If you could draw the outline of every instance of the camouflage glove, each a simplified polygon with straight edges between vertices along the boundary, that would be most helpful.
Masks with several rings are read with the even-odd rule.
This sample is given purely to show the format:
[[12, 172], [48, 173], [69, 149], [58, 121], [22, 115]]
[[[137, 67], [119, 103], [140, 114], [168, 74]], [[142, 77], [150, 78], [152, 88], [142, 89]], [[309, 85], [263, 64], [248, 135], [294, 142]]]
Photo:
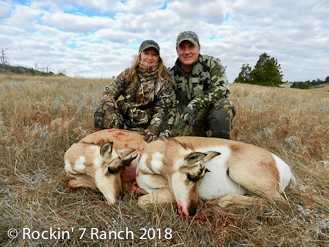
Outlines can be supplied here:
[[189, 104], [184, 110], [181, 116], [181, 118], [184, 122], [186, 124], [190, 125], [194, 125], [196, 117], [197, 117], [198, 111], [197, 107], [195, 105], [191, 105]]
[[99, 105], [95, 110], [94, 115], [94, 130], [97, 131], [104, 129], [104, 117], [103, 104]]
[[160, 134], [159, 135], [160, 138], [168, 139], [168, 138], [172, 137], [171, 131], [172, 125], [170, 125], [167, 123], [165, 123], [161, 130]]
[[170, 130], [168, 129], [166, 129], [162, 131], [159, 135], [159, 137], [167, 139], [171, 137], [172, 135]]
[[150, 125], [145, 131], [145, 135], [144, 140], [148, 143], [153, 142], [151, 141], [157, 140], [157, 137], [159, 133], [159, 129], [157, 127]]

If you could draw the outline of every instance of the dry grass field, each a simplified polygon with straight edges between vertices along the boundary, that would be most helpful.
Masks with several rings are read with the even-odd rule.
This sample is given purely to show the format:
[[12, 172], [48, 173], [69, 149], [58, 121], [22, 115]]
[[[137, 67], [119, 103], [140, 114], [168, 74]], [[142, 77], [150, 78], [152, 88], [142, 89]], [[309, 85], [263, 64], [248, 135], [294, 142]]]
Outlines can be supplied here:
[[237, 107], [237, 112], [232, 139], [254, 144], [275, 153], [290, 165], [297, 180], [297, 184], [288, 188], [284, 195], [289, 205], [278, 205], [271, 202], [264, 204], [243, 207], [234, 205], [224, 209], [200, 201], [198, 213], [195, 217], [185, 218], [179, 216], [175, 206], [152, 206], [148, 208], [140, 208], [137, 204], [138, 195], [134, 194], [130, 188], [130, 184], [126, 184], [123, 199], [116, 205], [108, 206], [99, 190], [82, 188], [75, 190], [68, 190], [67, 186], [68, 180], [64, 173], [63, 155], [70, 146], [93, 131], [93, 111], [99, 102], [100, 96], [108, 82], [107, 80], [76, 79], [64, 77], [37, 77], [0, 75], [0, 246], [7, 246], [308, 246], [329, 246], [329, 91], [303, 90], [284, 88], [273, 88], [239, 84], [231, 84], [231, 99]]

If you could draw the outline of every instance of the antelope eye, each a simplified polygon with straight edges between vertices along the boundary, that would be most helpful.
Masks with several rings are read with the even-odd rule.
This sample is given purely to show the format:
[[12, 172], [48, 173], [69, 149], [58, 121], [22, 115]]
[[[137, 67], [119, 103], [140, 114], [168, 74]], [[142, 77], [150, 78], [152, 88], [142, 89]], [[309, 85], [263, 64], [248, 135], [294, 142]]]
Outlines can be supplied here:
[[108, 168], [108, 173], [111, 174], [117, 174], [118, 173], [118, 169], [113, 169], [109, 167]]
[[200, 178], [200, 176], [196, 175], [196, 176], [189, 174], [191, 173], [186, 173], [187, 175], [187, 179], [192, 182], [197, 182]]

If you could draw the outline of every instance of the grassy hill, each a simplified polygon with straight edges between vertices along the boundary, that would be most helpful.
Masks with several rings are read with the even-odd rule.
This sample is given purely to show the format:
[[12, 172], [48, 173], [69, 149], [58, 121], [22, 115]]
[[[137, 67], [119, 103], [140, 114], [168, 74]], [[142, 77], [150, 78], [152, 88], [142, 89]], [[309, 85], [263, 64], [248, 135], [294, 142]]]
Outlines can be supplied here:
[[[298, 183], [286, 190], [283, 196], [289, 205], [281, 205], [271, 202], [245, 207], [234, 205], [224, 209], [213, 204], [200, 201], [197, 216], [188, 218], [179, 217], [176, 205], [139, 207], [137, 203], [138, 196], [131, 191], [131, 184], [124, 184], [124, 196], [114, 205], [108, 205], [99, 190], [84, 188], [69, 190], [67, 186], [68, 180], [64, 170], [63, 155], [71, 145], [93, 131], [93, 112], [109, 80], [76, 79], [65, 77], [51, 77], [12, 75], [0, 75], [0, 216], [0, 246], [176, 246], [329, 246], [329, 131], [329, 101], [328, 92], [285, 88], [274, 88], [244, 84], [231, 84], [231, 98], [237, 109], [232, 139], [253, 144], [273, 152], [289, 164]], [[132, 231], [135, 239], [108, 239], [97, 239], [90, 234], [92, 228], [101, 231]], [[66, 231], [70, 234], [60, 239], [50, 238], [49, 230], [57, 231], [56, 236]], [[35, 239], [23, 238], [23, 228], [29, 228]], [[155, 231], [157, 237], [143, 236], [144, 229]], [[8, 231], [13, 228], [17, 230], [18, 236], [14, 238], [8, 238]], [[169, 240], [164, 237], [166, 228], [171, 230]], [[44, 239], [36, 236], [46, 231]], [[158, 233], [162, 234], [159, 240]]]
[[[35, 70], [32, 68], [27, 68], [19, 66], [13, 66], [5, 64], [1, 64], [0, 62], [0, 74], [18, 74], [22, 75], [41, 76], [52, 76], [55, 74], [52, 72], [48, 72], [48, 73], [36, 70]], [[62, 74], [61, 74], [59, 75], [64, 75]]]
[[315, 86], [311, 86], [310, 89], [318, 91], [324, 91], [329, 92], [329, 83], [325, 83]]

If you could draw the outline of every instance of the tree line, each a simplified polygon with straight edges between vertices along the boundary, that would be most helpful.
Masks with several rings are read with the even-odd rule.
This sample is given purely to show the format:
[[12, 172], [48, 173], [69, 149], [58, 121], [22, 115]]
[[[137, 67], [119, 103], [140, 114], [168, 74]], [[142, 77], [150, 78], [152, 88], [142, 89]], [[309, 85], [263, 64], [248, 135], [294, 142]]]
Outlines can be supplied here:
[[311, 87], [317, 86], [325, 83], [329, 83], [329, 76], [327, 76], [324, 81], [319, 79], [310, 81], [311, 80], [305, 81], [300, 81], [292, 82], [290, 87], [293, 88], [305, 89], [309, 89]]

